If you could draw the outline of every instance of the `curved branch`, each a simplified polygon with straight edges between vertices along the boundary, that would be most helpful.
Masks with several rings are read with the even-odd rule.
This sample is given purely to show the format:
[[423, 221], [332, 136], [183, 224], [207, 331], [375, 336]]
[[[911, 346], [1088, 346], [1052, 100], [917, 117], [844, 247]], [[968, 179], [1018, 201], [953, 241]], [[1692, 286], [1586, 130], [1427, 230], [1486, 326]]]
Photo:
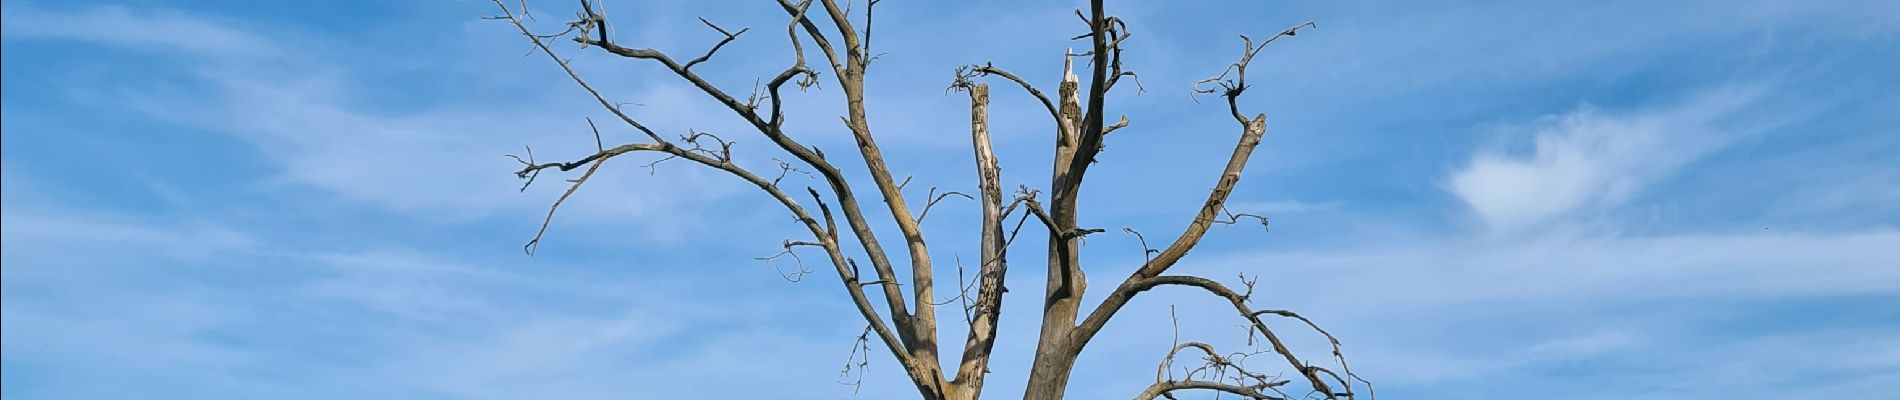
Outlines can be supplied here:
[[979, 66], [974, 65], [958, 68], [958, 85], [967, 86], [969, 77], [991, 75], [1001, 77], [1014, 82], [1024, 88], [1026, 92], [1039, 101], [1053, 118], [1060, 118], [1059, 112], [1054, 102], [1032, 84], [1019, 76], [1001, 68], [994, 66], [992, 62]]
[[1219, 179], [1197, 215], [1184, 232], [1172, 243], [1152, 260], [1146, 263], [1136, 272], [1136, 276], [1157, 276], [1173, 265], [1198, 243], [1211, 225], [1217, 222], [1227, 199], [1238, 182], [1254, 150], [1261, 141], [1267, 129], [1265, 114], [1260, 114], [1245, 125], [1243, 133]]
[[1208, 229], [1217, 222], [1226, 200], [1237, 183], [1253, 150], [1259, 143], [1266, 129], [1265, 116], [1261, 115], [1247, 125], [1221, 177], [1194, 219], [1177, 239], [1154, 257], [1148, 260], [1122, 283], [1078, 325], [1074, 333], [1082, 346], [1140, 290], [1132, 290], [1145, 279], [1158, 276], [1174, 265], [1203, 238]]
[[1174, 381], [1156, 382], [1134, 397], [1135, 400], [1147, 400], [1162, 396], [1166, 396], [1175, 391], [1200, 389], [1205, 390], [1212, 390], [1241, 396], [1246, 398], [1260, 400], [1284, 400], [1286, 398], [1267, 394], [1255, 388], [1244, 386], [1210, 381], [1194, 380], [1186, 380], [1182, 381]]
[[[1261, 334], [1274, 352], [1281, 355], [1287, 363], [1301, 374], [1314, 390], [1330, 399], [1355, 397], [1350, 383], [1336, 377], [1335, 381], [1341, 382], [1345, 392], [1334, 392], [1326, 379], [1322, 378], [1321, 374], [1330, 374], [1329, 370], [1302, 362], [1266, 324], [1260, 319], [1260, 315], [1270, 313], [1279, 315], [1280, 311], [1268, 312], [1256, 312], [1247, 305], [1247, 297], [1212, 280], [1199, 277], [1170, 275], [1142, 279], [1120, 287], [1108, 296], [1112, 298], [1132, 298], [1134, 294], [1164, 285], [1174, 285], [1195, 287], [1228, 301], [1242, 317], [1249, 322], [1253, 330]], [[1329, 333], [1320, 332], [1335, 343], [1334, 352], [1343, 360], [1337, 347], [1337, 341]], [[1085, 331], [1078, 326], [1077, 334], [1093, 334], [1095, 330]]]
[[[843, 66], [833, 47], [822, 31], [806, 15], [813, 0], [802, 0], [797, 3], [793, 3], [788, 0], [778, 0], [779, 4], [793, 19], [792, 23], [803, 27], [808, 34], [826, 57], [834, 71], [843, 71]], [[794, 45], [798, 47], [798, 41], [794, 39]]]

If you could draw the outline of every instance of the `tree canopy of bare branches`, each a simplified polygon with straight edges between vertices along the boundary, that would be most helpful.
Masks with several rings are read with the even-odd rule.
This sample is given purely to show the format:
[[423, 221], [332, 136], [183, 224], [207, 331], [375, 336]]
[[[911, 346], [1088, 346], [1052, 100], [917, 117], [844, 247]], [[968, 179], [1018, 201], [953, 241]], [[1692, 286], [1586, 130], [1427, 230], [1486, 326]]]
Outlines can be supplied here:
[[[525, 188], [544, 172], [582, 170], [548, 210], [547, 220], [609, 160], [630, 153], [654, 153], [717, 170], [750, 184], [777, 201], [811, 236], [783, 241], [784, 252], [766, 259], [797, 256], [798, 248], [821, 250], [865, 324], [851, 358], [867, 360], [874, 345], [889, 352], [924, 399], [977, 399], [983, 391], [1006, 291], [1007, 253], [1027, 221], [1047, 232], [1046, 288], [1040, 298], [1043, 312], [1024, 399], [1062, 399], [1078, 356], [1125, 306], [1150, 289], [1172, 285], [1199, 291], [1228, 303], [1265, 347], [1254, 352], [1223, 352], [1204, 342], [1179, 342], [1160, 360], [1156, 380], [1134, 398], [1174, 397], [1177, 392], [1208, 391], [1254, 399], [1312, 398], [1351, 399], [1370, 394], [1370, 385], [1352, 372], [1335, 338], [1305, 317], [1289, 311], [1254, 308], [1251, 301], [1254, 282], [1243, 278], [1243, 291], [1211, 279], [1168, 272], [1215, 226], [1263, 216], [1230, 212], [1225, 204], [1269, 126], [1265, 115], [1243, 113], [1237, 100], [1248, 91], [1248, 65], [1267, 45], [1316, 26], [1311, 22], [1284, 29], [1260, 41], [1243, 35], [1238, 59], [1191, 89], [1197, 93], [1223, 98], [1238, 135], [1222, 171], [1209, 171], [1214, 185], [1179, 235], [1160, 249], [1149, 248], [1138, 232], [1145, 255], [1138, 268], [1109, 289], [1100, 304], [1082, 304], [1088, 281], [1080, 260], [1082, 238], [1105, 230], [1081, 226], [1077, 196], [1108, 135], [1131, 124], [1125, 115], [1108, 124], [1107, 94], [1135, 73], [1124, 69], [1122, 58], [1128, 22], [1106, 13], [1101, 0], [1076, 13], [1086, 32], [1073, 39], [1089, 41], [1086, 52], [1064, 54], [1072, 60], [1051, 95], [1019, 75], [989, 63], [958, 68], [951, 87], [970, 95], [971, 143], [978, 185], [973, 194], [931, 191], [917, 213], [904, 195], [905, 183], [894, 178], [873, 133], [865, 105], [865, 76], [876, 56], [871, 49], [872, 19], [880, 0], [870, 0], [857, 9], [834, 0], [776, 0], [787, 21], [782, 33], [795, 50], [786, 67], [765, 77], [751, 95], [734, 95], [693, 70], [753, 30], [728, 28], [700, 19], [718, 40], [704, 51], [678, 55], [617, 40], [598, 0], [580, 0], [576, 17], [560, 32], [535, 32], [524, 1], [492, 0], [501, 14], [489, 18], [508, 23], [621, 123], [645, 137], [643, 141], [607, 147], [594, 123], [595, 151], [570, 161], [541, 162], [530, 152], [515, 156]], [[787, 156], [772, 171], [759, 172], [735, 162], [731, 140], [694, 130], [671, 139], [645, 124], [582, 77], [554, 47], [569, 43], [641, 63], [653, 63], [718, 103]], [[981, 210], [980, 242], [974, 275], [967, 285], [959, 275], [956, 301], [969, 328], [956, 362], [945, 365], [938, 336], [938, 301], [931, 250], [919, 225], [933, 207], [949, 195], [975, 199]], [[990, 78], [1018, 86], [1052, 118], [1055, 147], [1049, 182], [1041, 190], [1023, 186], [1006, 197], [989, 129]], [[875, 192], [851, 187], [843, 171], [823, 152], [802, 142], [786, 126], [784, 86], [810, 89], [829, 79], [844, 94], [844, 123], [855, 143]], [[1331, 342], [1331, 354], [1318, 364], [1294, 353], [1270, 325], [1285, 323]], [[902, 239], [902, 256], [891, 255], [873, 228], [872, 218], [890, 218]], [[1291, 371], [1270, 375], [1248, 369], [1249, 357], [1276, 360]], [[801, 191], [781, 186], [787, 173], [807, 174], [820, 184]], [[887, 217], [867, 216], [860, 195], [882, 200]], [[524, 249], [533, 253], [548, 228], [546, 220]], [[861, 252], [870, 267], [868, 276], [848, 253]], [[814, 271], [800, 269], [780, 272], [793, 281]], [[1176, 365], [1193, 353], [1201, 355], [1199, 366]], [[1073, 58], [1083, 58], [1083, 77], [1074, 72]]]

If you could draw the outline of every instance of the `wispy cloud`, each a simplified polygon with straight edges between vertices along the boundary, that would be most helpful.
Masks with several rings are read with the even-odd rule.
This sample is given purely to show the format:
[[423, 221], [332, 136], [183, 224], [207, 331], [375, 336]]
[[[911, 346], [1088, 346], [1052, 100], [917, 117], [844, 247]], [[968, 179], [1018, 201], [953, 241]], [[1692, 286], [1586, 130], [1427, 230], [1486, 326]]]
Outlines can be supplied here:
[[179, 52], [202, 57], [268, 57], [280, 55], [279, 46], [248, 31], [231, 27], [230, 21], [163, 9], [136, 9], [118, 6], [94, 6], [81, 9], [45, 9], [32, 3], [10, 2], [4, 6], [4, 33], [11, 38], [32, 38], [66, 40], [96, 45], [110, 46], [137, 52], [168, 53]]
[[1447, 182], [1448, 188], [1480, 217], [1487, 228], [1507, 232], [1533, 227], [1553, 219], [1619, 206], [1638, 195], [1644, 187], [1669, 177], [1678, 168], [1732, 141], [1763, 130], [1758, 126], [1737, 126], [1727, 120], [1761, 95], [1759, 90], [1726, 89], [1707, 92], [1694, 99], [1665, 109], [1637, 111], [1625, 114], [1608, 114], [1589, 107], [1563, 116], [1546, 118], [1545, 126], [1536, 130], [1529, 154], [1516, 154], [1504, 148], [1476, 152], [1466, 166], [1452, 173]]
[[[730, 374], [744, 374], [754, 386], [816, 396], [846, 391], [830, 381], [836, 372], [806, 368], [849, 344], [846, 336], [831, 337], [828, 331], [733, 329], [764, 321], [779, 323], [812, 315], [805, 287], [788, 285], [750, 268], [673, 277], [652, 271], [620, 279], [598, 267], [580, 277], [574, 267], [538, 272], [393, 248], [323, 250], [263, 241], [223, 239], [255, 235], [207, 221], [150, 221], [8, 207], [5, 218], [5, 360], [65, 379], [123, 379], [120, 385], [9, 387], [9, 395], [133, 397], [144, 383], [177, 386], [172, 395], [298, 397], [302, 398], [447, 396], [459, 398], [608, 398], [631, 391], [709, 396], [729, 390], [716, 383]], [[710, 277], [763, 287], [735, 292], [695, 290], [690, 282]], [[260, 375], [301, 375], [295, 380], [256, 378]], [[85, 291], [45, 290], [54, 287], [86, 287]]]
[[[255, 156], [281, 168], [274, 180], [261, 185], [286, 184], [318, 189], [341, 200], [405, 215], [448, 221], [468, 221], [502, 209], [527, 215], [544, 208], [565, 185], [558, 177], [545, 177], [524, 196], [467, 195], [472, 191], [505, 193], [523, 183], [509, 173], [517, 166], [503, 154], [527, 155], [523, 145], [530, 144], [541, 162], [590, 152], [595, 143], [587, 124], [567, 106], [587, 104], [577, 101], [542, 104], [453, 102], [402, 113], [386, 112], [369, 99], [396, 95], [345, 59], [357, 56], [319, 43], [303, 43], [288, 35], [270, 35], [227, 20], [170, 10], [109, 7], [61, 11], [8, 4], [8, 40], [56, 40], [107, 46], [133, 46], [142, 52], [176, 57], [167, 66], [186, 70], [185, 82], [106, 82], [117, 95], [101, 108], [137, 111], [154, 120], [227, 134], [256, 148]], [[656, 239], [671, 240], [692, 229], [693, 213], [667, 212], [735, 193], [738, 183], [703, 169], [674, 164], [648, 172], [640, 155], [612, 162], [603, 173], [616, 177], [638, 177], [632, 183], [599, 181], [565, 207], [563, 222], [640, 218], [654, 222], [637, 231]], [[660, 116], [659, 123], [700, 119], [709, 111], [665, 100], [659, 109], [636, 111]], [[655, 87], [634, 97], [666, 100], [680, 95], [674, 87]], [[569, 92], [571, 82], [548, 80], [536, 90]], [[296, 47], [310, 53], [299, 57], [280, 57], [271, 49]], [[541, 98], [539, 92], [513, 95]]]

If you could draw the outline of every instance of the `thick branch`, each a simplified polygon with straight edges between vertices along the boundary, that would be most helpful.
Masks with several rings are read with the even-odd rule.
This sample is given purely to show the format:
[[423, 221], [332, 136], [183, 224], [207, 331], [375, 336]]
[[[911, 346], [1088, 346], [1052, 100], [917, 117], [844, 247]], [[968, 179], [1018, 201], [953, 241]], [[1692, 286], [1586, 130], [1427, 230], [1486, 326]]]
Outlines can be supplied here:
[[[852, 133], [871, 177], [886, 203], [894, 221], [906, 240], [912, 266], [912, 302], [916, 309], [912, 316], [910, 330], [913, 340], [908, 344], [913, 355], [934, 369], [938, 359], [935, 321], [933, 267], [921, 229], [909, 210], [899, 185], [894, 181], [869, 127], [864, 101], [864, 73], [869, 61], [856, 31], [852, 28], [845, 10], [838, 6], [836, 0], [822, 0], [824, 5], [842, 38], [846, 49], [846, 62], [836, 76], [845, 94], [847, 113], [845, 123]], [[939, 396], [947, 382], [935, 382]]]
[[1141, 269], [1136, 272], [1137, 276], [1156, 276], [1172, 266], [1199, 242], [1211, 225], [1215, 224], [1224, 208], [1225, 202], [1238, 182], [1253, 151], [1259, 144], [1267, 128], [1265, 114], [1260, 114], [1246, 124], [1243, 133], [1219, 179], [1200, 210], [1184, 232], [1171, 244], [1152, 260], [1143, 265]]
[[[1081, 346], [1072, 340], [1072, 332], [1087, 285], [1086, 275], [1080, 264], [1079, 236], [1058, 234], [1075, 231], [1078, 219], [1076, 207], [1082, 175], [1075, 164], [1087, 165], [1086, 158], [1090, 153], [1081, 143], [1081, 138], [1100, 135], [1100, 125], [1088, 129], [1080, 103], [1079, 80], [1073, 72], [1072, 53], [1066, 52], [1063, 79], [1058, 89], [1057, 138], [1053, 160], [1051, 183], [1050, 223], [1055, 234], [1050, 235], [1048, 246], [1048, 270], [1042, 316], [1034, 359], [1025, 399], [1060, 399], [1067, 386], [1068, 380]], [[1102, 3], [1097, 0], [1090, 2], [1099, 23]], [[1101, 75], [1099, 70], [1092, 81], [1099, 87]], [[1099, 33], [1100, 23], [1092, 25], [1092, 32]]]
[[1058, 89], [1057, 141], [1051, 180], [1051, 198], [1054, 209], [1051, 213], [1045, 213], [1031, 200], [1029, 209], [1042, 219], [1051, 232], [1049, 279], [1046, 295], [1046, 303], [1059, 306], [1053, 318], [1045, 315], [1045, 325], [1060, 321], [1059, 328], [1065, 330], [1074, 323], [1072, 312], [1075, 305], [1058, 303], [1075, 303], [1086, 283], [1079, 265], [1078, 245], [1060, 233], [1074, 229], [1076, 225], [1075, 204], [1079, 177], [1071, 174], [1068, 167], [1078, 154], [1077, 145], [1082, 127], [1082, 112], [1080, 102], [1080, 84], [1072, 69], [1072, 63], [1065, 54], [1064, 78]]
[[990, 355], [994, 345], [1007, 268], [1005, 254], [1007, 250], [1003, 235], [1004, 214], [1002, 210], [1002, 194], [1000, 180], [1000, 167], [992, 146], [988, 126], [989, 87], [985, 84], [975, 84], [968, 87], [972, 106], [972, 140], [981, 199], [982, 215], [980, 250], [982, 263], [979, 268], [977, 300], [959, 367], [953, 382], [964, 394], [963, 398], [974, 399], [980, 394]]
[[1153, 258], [1148, 260], [1122, 283], [1076, 327], [1075, 332], [1078, 348], [1086, 344], [1139, 290], [1133, 289], [1146, 279], [1158, 276], [1174, 265], [1201, 240], [1210, 226], [1216, 222], [1227, 198], [1238, 181], [1252, 151], [1258, 144], [1266, 129], [1264, 115], [1259, 115], [1247, 125], [1244, 132], [1219, 180], [1195, 218], [1175, 241]]
[[857, 33], [850, 23], [847, 10], [838, 6], [836, 0], [822, 0], [822, 3], [834, 24], [836, 29], [840, 34], [846, 49], [847, 61], [847, 69], [862, 69], [865, 55]]
[[1090, 16], [1092, 51], [1090, 87], [1087, 96], [1087, 108], [1083, 116], [1076, 153], [1067, 166], [1070, 185], [1076, 188], [1056, 188], [1057, 194], [1067, 191], [1072, 192], [1078, 190], [1087, 169], [1094, 161], [1095, 155], [1100, 152], [1104, 124], [1103, 120], [1105, 95], [1109, 88], [1110, 48], [1110, 20], [1105, 14], [1101, 0], [1092, 0]]

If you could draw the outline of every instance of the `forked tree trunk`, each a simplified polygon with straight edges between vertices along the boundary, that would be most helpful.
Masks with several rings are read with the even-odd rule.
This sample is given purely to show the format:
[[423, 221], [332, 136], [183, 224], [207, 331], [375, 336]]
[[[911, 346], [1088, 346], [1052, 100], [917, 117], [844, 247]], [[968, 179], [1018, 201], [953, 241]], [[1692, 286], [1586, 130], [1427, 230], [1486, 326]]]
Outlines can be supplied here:
[[[1038, 339], [1023, 396], [1026, 400], [1062, 400], [1081, 350], [1134, 295], [1163, 284], [1195, 287], [1226, 300], [1318, 394], [1326, 398], [1354, 398], [1353, 376], [1332, 336], [1300, 315], [1280, 310], [1255, 311], [1248, 303], [1252, 282], [1244, 295], [1206, 278], [1165, 274], [1216, 223], [1231, 224], [1245, 214], [1229, 213], [1224, 204], [1265, 130], [1265, 115], [1247, 118], [1237, 109], [1248, 62], [1265, 45], [1312, 23], [1292, 27], [1257, 45], [1244, 36], [1243, 56], [1219, 75], [1196, 84], [1196, 92], [1221, 95], [1244, 133], [1209, 197], [1181, 235], [1164, 250], [1151, 249], [1141, 238], [1147, 260], [1083, 317], [1081, 301], [1088, 285], [1079, 257], [1081, 236], [1103, 231], [1079, 227], [1077, 209], [1081, 184], [1107, 133], [1129, 125], [1126, 115], [1114, 126], [1103, 126], [1105, 96], [1121, 78], [1135, 76], [1121, 68], [1122, 40], [1129, 38], [1125, 22], [1104, 13], [1102, 0], [1092, 0], [1086, 17], [1091, 45], [1084, 53], [1065, 52], [1065, 67], [1055, 101], [1023, 78], [989, 64], [960, 68], [953, 87], [971, 92], [972, 135], [982, 212], [980, 260], [973, 306], [964, 306], [970, 328], [954, 375], [942, 367], [938, 349], [936, 302], [932, 261], [920, 224], [941, 197], [927, 199], [915, 218], [905, 200], [905, 183], [897, 182], [874, 138], [864, 99], [865, 73], [878, 53], [871, 49], [871, 15], [879, 0], [862, 2], [863, 30], [854, 27], [852, 2], [829, 0], [777, 0], [790, 19], [783, 32], [791, 39], [795, 62], [748, 96], [734, 96], [692, 70], [749, 29], [729, 31], [701, 18], [721, 39], [702, 55], [682, 62], [659, 50], [618, 45], [596, 0], [581, 0], [580, 20], [568, 23], [563, 33], [542, 36], [529, 29], [525, 10], [511, 10], [512, 0], [490, 0], [504, 13], [491, 19], [508, 21], [613, 115], [651, 140], [606, 148], [572, 162], [535, 162], [530, 151], [516, 175], [531, 182], [544, 170], [587, 168], [549, 208], [542, 233], [561, 203], [582, 186], [607, 159], [627, 153], [650, 152], [720, 170], [754, 185], [782, 205], [812, 236], [783, 242], [785, 255], [800, 247], [822, 250], [866, 326], [858, 341], [865, 358], [874, 340], [887, 350], [924, 399], [975, 400], [981, 396], [996, 338], [1007, 270], [1006, 253], [1018, 230], [1031, 215], [1048, 230], [1048, 261]], [[745, 168], [733, 159], [731, 143], [711, 133], [690, 131], [675, 143], [642, 123], [580, 77], [546, 40], [563, 37], [625, 58], [655, 62], [720, 104], [797, 162], [780, 161], [777, 179]], [[807, 89], [818, 83], [821, 73], [806, 64], [808, 44], [816, 65], [828, 66], [846, 100], [846, 123], [878, 194], [904, 241], [911, 277], [902, 280], [842, 170], [815, 147], [800, 143], [786, 129], [781, 87], [788, 82]], [[1027, 186], [1004, 206], [999, 162], [991, 145], [988, 123], [989, 87], [972, 81], [973, 77], [1000, 76], [1020, 85], [1044, 106], [1057, 124], [1047, 210]], [[1161, 363], [1164, 369], [1184, 350], [1205, 352], [1203, 371], [1219, 371], [1159, 380], [1137, 395], [1147, 399], [1183, 390], [1210, 390], [1257, 400], [1291, 397], [1280, 391], [1288, 382], [1249, 372], [1202, 342], [1178, 343]], [[1338, 371], [1314, 366], [1294, 356], [1261, 319], [1270, 314], [1304, 322], [1331, 341]], [[817, 212], [779, 185], [788, 172], [812, 171], [819, 187], [805, 187]], [[1085, 84], [1073, 71], [1073, 56], [1089, 56], [1090, 77]], [[1020, 206], [1025, 214], [1005, 238], [1003, 222]], [[861, 252], [870, 268], [862, 272], [851, 251]], [[956, 300], [972, 300], [960, 279]], [[828, 20], [836, 30], [821, 28], [814, 20]], [[526, 248], [530, 253], [540, 238], [539, 232]]]

